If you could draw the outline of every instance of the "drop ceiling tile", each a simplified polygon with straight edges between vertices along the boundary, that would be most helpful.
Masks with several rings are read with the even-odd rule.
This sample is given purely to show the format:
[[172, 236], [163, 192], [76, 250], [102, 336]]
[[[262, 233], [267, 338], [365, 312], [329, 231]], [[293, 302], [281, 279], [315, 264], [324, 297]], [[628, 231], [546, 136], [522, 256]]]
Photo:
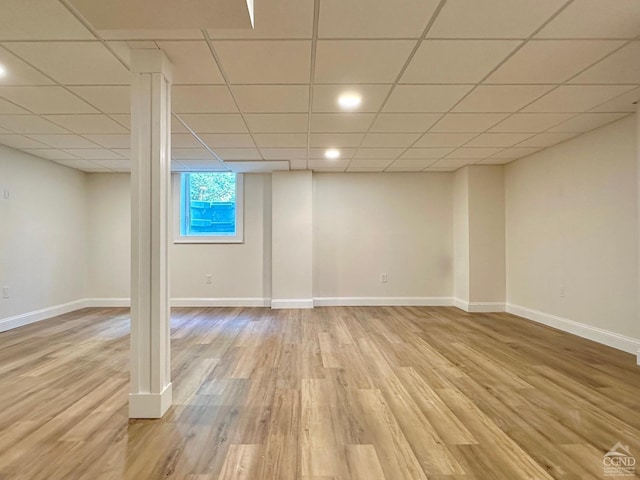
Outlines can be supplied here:
[[201, 40], [204, 38], [200, 30], [192, 29], [156, 29], [134, 30], [109, 30], [101, 29], [96, 31], [100, 37], [106, 40], [148, 41], [161, 40]]
[[217, 148], [213, 151], [221, 158], [225, 160], [261, 160], [262, 158], [259, 151], [254, 148]]
[[285, 160], [294, 159], [305, 158], [307, 154], [306, 148], [261, 148], [260, 151], [266, 160]]
[[65, 151], [57, 149], [52, 149], [23, 149], [24, 152], [37, 156], [41, 158], [52, 160], [66, 160], [77, 159], [79, 158]]
[[484, 113], [452, 113], [446, 115], [428, 131], [431, 133], [475, 133], [483, 132], [508, 116], [508, 114]]
[[189, 171], [227, 171], [227, 169], [222, 162], [221, 162], [216, 159], [211, 158], [207, 159], [189, 159], [181, 160], [180, 163]]
[[431, 148], [436, 147], [459, 147], [476, 136], [474, 133], [426, 133], [413, 147], [427, 147]]
[[481, 159], [486, 158], [495, 154], [501, 150], [501, 148], [474, 148], [462, 147], [455, 150], [447, 156], [447, 158], [454, 159]]
[[570, 83], [605, 83], [614, 84], [631, 83], [640, 84], [640, 78], [640, 42], [632, 42], [596, 64], [570, 81]]
[[308, 169], [311, 169], [315, 171], [336, 172], [344, 172], [350, 161], [342, 159], [336, 160], [308, 160]]
[[427, 37], [452, 38], [527, 38], [565, 3], [565, 0], [537, 0], [533, 2], [529, 0], [484, 0], [480, 2], [470, 2], [466, 0], [448, 0], [438, 16], [429, 32]]
[[218, 68], [206, 42], [204, 41], [183, 41], [177, 42], [161, 41], [156, 44], [167, 55], [173, 66], [173, 85], [188, 84], [221, 84], [225, 83], [224, 79]]
[[355, 154], [354, 158], [359, 159], [374, 159], [378, 158], [387, 159], [394, 159], [399, 157], [405, 150], [404, 148], [359, 148]]
[[7, 129], [0, 128], [0, 134], [12, 134], [14, 133], [9, 130], [5, 130]]
[[78, 135], [39, 135], [29, 135], [29, 138], [55, 148], [67, 149], [76, 148], [84, 148], [88, 149], [95, 148], [99, 148], [99, 146], [88, 140]]
[[632, 89], [634, 86], [612, 85], [567, 85], [559, 87], [523, 109], [524, 112], [583, 112], [592, 108]]
[[131, 163], [129, 160], [117, 159], [112, 160], [104, 159], [106, 160], [97, 159], [93, 162], [103, 167], [108, 168], [115, 171], [130, 171], [131, 167]]
[[509, 159], [511, 160], [521, 158], [530, 155], [539, 151], [543, 148], [540, 147], [512, 147], [503, 150], [491, 156], [492, 159]]
[[307, 160], [289, 160], [290, 170], [306, 170], [307, 168]]
[[63, 128], [39, 116], [33, 115], [0, 115], [0, 127], [10, 130], [12, 132], [20, 134], [60, 134], [71, 133]]
[[551, 85], [480, 85], [475, 89], [454, 108], [454, 112], [515, 112], [536, 99], [551, 89]]
[[52, 85], [56, 83], [35, 69], [16, 56], [8, 50], [0, 47], [0, 64], [6, 69], [6, 74], [0, 80], [0, 85]]
[[[153, 49], [158, 50], [158, 47], [156, 43], [151, 41], [133, 41], [129, 42], [123, 41], [112, 41], [106, 43], [111, 51], [124, 63], [128, 66], [131, 64], [130, 57], [131, 52], [129, 51], [133, 48]], [[139, 45], [137, 47], [132, 45]]]
[[[181, 114], [180, 117], [193, 131], [199, 134], [204, 133], [247, 133], [248, 131], [244, 122], [240, 114]], [[177, 125], [182, 125], [176, 119], [172, 119], [172, 126]]]
[[[177, 118], [181, 118], [186, 114], [177, 115], [175, 116], [172, 115], [170, 123], [171, 123], [171, 134], [191, 134], [190, 130], [185, 127]], [[233, 114], [219, 114], [222, 115], [235, 115]]]
[[432, 168], [451, 168], [456, 169], [461, 168], [465, 166], [474, 164], [478, 163], [478, 159], [474, 158], [448, 158], [446, 159], [442, 159], [436, 162], [431, 165]]
[[255, 148], [254, 142], [249, 134], [201, 134], [200, 137], [209, 147], [215, 150], [217, 148]]
[[311, 131], [315, 133], [363, 133], [368, 130], [375, 116], [373, 113], [353, 113], [331, 114], [319, 114], [317, 113], [312, 115], [311, 124]]
[[127, 129], [110, 118], [105, 115], [87, 114], [89, 115], [46, 115], [43, 117], [61, 126], [74, 133], [79, 134], [112, 134], [127, 133]]
[[307, 146], [307, 134], [291, 133], [281, 133], [279, 134], [254, 134], [253, 136], [256, 143], [259, 148], [301, 148]]
[[485, 83], [530, 84], [553, 83], [562, 83], [599, 60], [622, 45], [622, 41], [588, 40], [535, 40], [527, 43], [500, 67], [487, 79]]
[[338, 103], [338, 99], [340, 95], [346, 92], [358, 92], [362, 97], [362, 103], [357, 112], [378, 112], [378, 111], [386, 98], [392, 86], [390, 85], [315, 85], [313, 97], [313, 112], [323, 113], [338, 112], [343, 112]]
[[0, 114], [28, 114], [28, 111], [4, 99], [0, 98]]
[[404, 159], [438, 159], [444, 157], [453, 151], [455, 147], [451, 147], [447, 148], [410, 148], [399, 158]]
[[[327, 149], [325, 148], [310, 148], [308, 156], [309, 159], [325, 159], [325, 153]], [[344, 148], [339, 148], [340, 155], [340, 159], [349, 159], [353, 158], [357, 150], [356, 148]]]
[[130, 148], [131, 142], [130, 135], [126, 134], [96, 134], [94, 135], [84, 135], [87, 139], [105, 148], [124, 149]]
[[391, 172], [417, 172], [422, 170], [426, 168], [436, 161], [433, 159], [397, 159], [394, 163], [387, 167], [386, 171]]
[[47, 0], [2, 0], [2, 15], [0, 15], [0, 40], [94, 40], [93, 35], [60, 2]]
[[317, 43], [315, 70], [315, 83], [391, 83], [395, 81], [416, 42], [407, 40], [352, 40], [342, 41], [324, 40]]
[[275, 41], [220, 41], [214, 42], [214, 48], [221, 63], [222, 68], [231, 84], [302, 84], [309, 83], [310, 77], [311, 53], [311, 42], [303, 40]]
[[246, 114], [245, 118], [252, 133], [306, 133], [308, 130], [308, 114]]
[[358, 147], [364, 138], [364, 134], [353, 134], [333, 133], [329, 134], [321, 133], [316, 133], [310, 135], [310, 147]]
[[69, 87], [69, 89], [104, 113], [113, 114], [126, 114], [130, 112], [130, 106], [131, 98], [129, 86], [77, 86], [73, 87]]
[[106, 149], [95, 148], [93, 149], [65, 149], [66, 152], [72, 154], [77, 157], [82, 159], [91, 160], [122, 160], [122, 157], [118, 154], [110, 150]]
[[112, 148], [113, 151], [117, 153], [124, 158], [130, 159], [131, 157], [131, 149], [129, 148]]
[[465, 147], [510, 147], [534, 135], [530, 133], [483, 133], [466, 144]]
[[210, 85], [204, 86], [181, 86], [179, 85], [172, 88], [172, 111], [179, 113], [237, 113], [237, 109], [227, 86]]
[[566, 140], [576, 135], [576, 133], [542, 133], [522, 142], [517, 145], [519, 147], [548, 147], [557, 144]]
[[446, 112], [450, 109], [471, 90], [472, 85], [399, 85], [394, 90], [384, 108], [384, 112]]
[[371, 132], [378, 133], [424, 133], [435, 123], [442, 117], [442, 114], [418, 113], [397, 114], [393, 113], [381, 113], [371, 128]]
[[242, 29], [211, 29], [207, 31], [210, 37], [215, 39], [224, 38], [252, 39], [287, 38], [312, 38], [313, 32], [314, 0], [261, 0], [254, 3], [255, 26], [252, 30]]
[[477, 164], [486, 165], [502, 165], [510, 163], [516, 159], [508, 158], [504, 159], [498, 158], [489, 158], [487, 159], [482, 160]]
[[[109, 114], [109, 117], [123, 126], [128, 129], [132, 128], [131, 127], [131, 118], [130, 114]], [[175, 122], [172, 118], [172, 124]]]
[[628, 113], [585, 113], [575, 117], [548, 130], [548, 133], [554, 133], [571, 132], [582, 133], [605, 125], [628, 115]]
[[211, 159], [212, 155], [204, 148], [178, 148], [172, 147], [171, 152], [171, 158], [180, 160], [187, 159]]
[[83, 171], [88, 172], [109, 172], [110, 170], [95, 163], [89, 160], [80, 159], [78, 160], [56, 160], [56, 163], [72, 168]]
[[192, 135], [189, 133], [185, 134], [171, 134], [171, 146], [177, 148], [198, 148], [202, 147], [201, 143]]
[[541, 132], [572, 117], [572, 114], [548, 113], [539, 114], [535, 113], [516, 113], [499, 123], [489, 130], [489, 132], [508, 133], [536, 133]]
[[601, 104], [591, 109], [590, 111], [597, 112], [636, 112], [637, 108], [636, 102], [640, 99], [640, 88], [636, 88]]
[[49, 148], [49, 145], [45, 144], [24, 136], [12, 134], [8, 134], [4, 135], [0, 135], [0, 145], [4, 145], [15, 148], [19, 149], [30, 148]]
[[5, 44], [11, 51], [64, 85], [116, 84], [129, 85], [131, 80], [129, 71], [101, 42], [48, 42], [44, 43], [30, 42]]
[[422, 135], [418, 133], [372, 133], [367, 135], [362, 143], [363, 148], [364, 147], [409, 147]]
[[436, 0], [398, 0], [391, 2], [384, 0], [351, 0], [349, 1], [325, 1], [320, 3], [320, 18], [318, 32], [319, 38], [416, 38], [421, 36], [438, 3]]
[[290, 85], [286, 86], [278, 85], [263, 85], [255, 86], [251, 85], [243, 86], [237, 85], [233, 87], [234, 93], [241, 111], [245, 113], [307, 113], [309, 106], [309, 87], [305, 85]]
[[392, 159], [353, 159], [349, 164], [348, 171], [359, 171], [363, 172], [368, 171], [382, 171], [392, 163], [395, 161]]
[[39, 114], [51, 114], [98, 113], [95, 109], [85, 102], [67, 91], [64, 88], [56, 86], [28, 86], [20, 87], [17, 86], [13, 87], [0, 87], [0, 96], [33, 112]]
[[542, 38], [631, 38], [640, 34], [640, 4], [634, 0], [577, 0], [572, 3], [539, 32], [536, 36]]
[[504, 40], [427, 40], [422, 43], [401, 79], [401, 83], [478, 83], [488, 74], [522, 42], [515, 40], [510, 41]]

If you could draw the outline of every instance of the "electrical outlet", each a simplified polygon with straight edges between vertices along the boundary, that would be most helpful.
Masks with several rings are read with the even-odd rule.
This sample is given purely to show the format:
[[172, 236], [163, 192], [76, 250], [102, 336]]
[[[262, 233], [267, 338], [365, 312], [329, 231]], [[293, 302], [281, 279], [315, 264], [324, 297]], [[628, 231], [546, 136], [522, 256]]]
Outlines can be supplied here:
[[213, 282], [212, 274], [206, 274], [205, 277], [205, 283], [208, 284], [212, 284]]
[[9, 299], [9, 287], [7, 286], [3, 286], [2, 289], [3, 298], [7, 299], [8, 297]]
[[385, 273], [384, 273], [380, 275], [380, 283], [388, 283], [388, 275]]

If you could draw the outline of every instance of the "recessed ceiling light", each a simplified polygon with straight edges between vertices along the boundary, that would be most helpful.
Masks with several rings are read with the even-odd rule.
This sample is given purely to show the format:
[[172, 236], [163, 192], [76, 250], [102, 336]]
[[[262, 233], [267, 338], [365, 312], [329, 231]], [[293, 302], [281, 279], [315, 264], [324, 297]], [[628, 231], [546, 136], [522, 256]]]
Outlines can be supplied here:
[[7, 72], [5, 67], [1, 64], [0, 65], [0, 78], [6, 76]]
[[347, 92], [339, 96], [338, 103], [342, 108], [347, 109], [354, 109], [361, 105], [362, 99], [361, 95], [355, 92]]
[[338, 159], [340, 156], [340, 151], [336, 149], [327, 149], [325, 153], [325, 158], [332, 160]]

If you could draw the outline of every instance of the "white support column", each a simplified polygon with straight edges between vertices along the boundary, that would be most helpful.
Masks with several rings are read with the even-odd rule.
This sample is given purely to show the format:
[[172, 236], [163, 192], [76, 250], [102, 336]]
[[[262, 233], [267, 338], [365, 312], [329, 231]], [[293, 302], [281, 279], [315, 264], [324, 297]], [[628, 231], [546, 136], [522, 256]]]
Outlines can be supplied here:
[[132, 82], [131, 89], [131, 154], [132, 172], [131, 176], [132, 206], [131, 291], [131, 388], [129, 402], [129, 418], [161, 418], [172, 403], [172, 387], [170, 379], [170, 328], [168, 243], [169, 239], [170, 173], [171, 68], [167, 59], [160, 50], [135, 50], [131, 51]]
[[[637, 143], [636, 150], [637, 174], [637, 197], [638, 219], [638, 274], [639, 286], [640, 284], [640, 101], [636, 108], [636, 139]], [[640, 292], [639, 290], [638, 301], [638, 306], [639, 318], [637, 319], [638, 325], [638, 332], [640, 332]], [[640, 365], [640, 349], [637, 350], [637, 364]]]

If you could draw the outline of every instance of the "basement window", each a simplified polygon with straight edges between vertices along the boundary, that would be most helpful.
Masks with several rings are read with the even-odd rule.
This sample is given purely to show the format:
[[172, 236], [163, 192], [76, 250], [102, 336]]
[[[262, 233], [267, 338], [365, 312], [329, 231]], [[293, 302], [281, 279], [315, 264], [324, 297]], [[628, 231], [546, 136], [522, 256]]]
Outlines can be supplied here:
[[243, 243], [243, 175], [230, 172], [191, 172], [178, 174], [179, 182], [174, 183], [174, 188], [180, 192], [177, 210], [176, 243]]

